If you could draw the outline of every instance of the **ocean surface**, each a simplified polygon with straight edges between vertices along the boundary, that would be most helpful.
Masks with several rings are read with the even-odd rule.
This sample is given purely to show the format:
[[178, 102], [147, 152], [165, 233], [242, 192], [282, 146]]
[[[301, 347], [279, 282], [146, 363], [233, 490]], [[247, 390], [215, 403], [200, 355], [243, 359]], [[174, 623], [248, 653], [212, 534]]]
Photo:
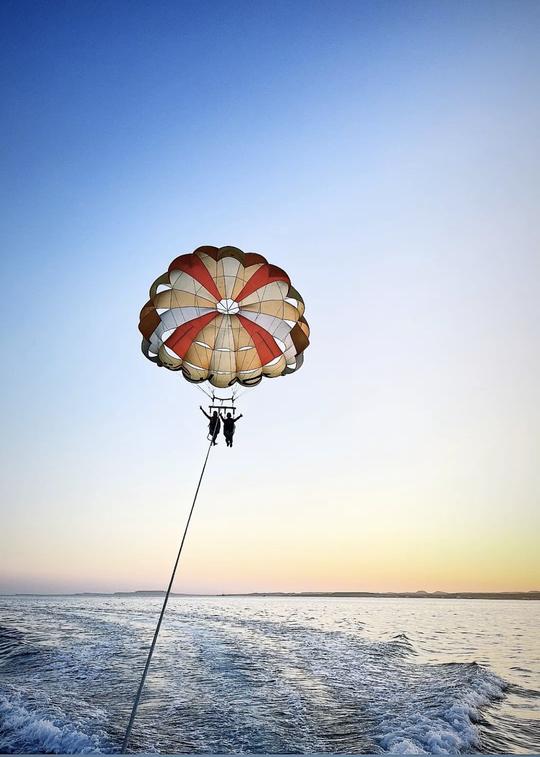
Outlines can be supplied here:
[[[171, 599], [132, 734], [131, 751], [238, 753], [242, 752], [445, 753], [454, 754], [471, 752], [540, 753], [540, 602], [528, 601], [406, 599], [260, 598], [175, 598]], [[111, 752], [119, 749], [162, 600], [158, 597], [0, 597], [0, 752], [16, 753]]]

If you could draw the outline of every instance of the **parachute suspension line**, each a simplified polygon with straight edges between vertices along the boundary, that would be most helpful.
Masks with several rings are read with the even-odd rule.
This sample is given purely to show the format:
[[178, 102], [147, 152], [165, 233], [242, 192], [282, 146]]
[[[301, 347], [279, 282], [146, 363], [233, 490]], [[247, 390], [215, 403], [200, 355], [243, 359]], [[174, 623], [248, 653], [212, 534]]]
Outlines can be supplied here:
[[154, 651], [174, 580], [177, 568], [184, 544], [199, 491], [213, 444], [210, 442], [198, 482], [184, 531], [174, 565], [161, 610], [140, 682], [133, 705], [129, 722], [124, 737], [121, 750], [121, 754], [125, 754], [146, 678]]
[[208, 397], [211, 399], [212, 399], [212, 395], [211, 395], [204, 389], [198, 384], [195, 384], [196, 387]]

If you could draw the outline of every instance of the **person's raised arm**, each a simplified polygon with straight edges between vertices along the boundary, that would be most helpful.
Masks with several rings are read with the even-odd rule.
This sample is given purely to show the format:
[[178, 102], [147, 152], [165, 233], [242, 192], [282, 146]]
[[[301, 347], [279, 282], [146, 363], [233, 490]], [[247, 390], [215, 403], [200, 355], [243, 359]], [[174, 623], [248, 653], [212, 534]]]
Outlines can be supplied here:
[[238, 416], [234, 419], [235, 421], [235, 422], [239, 420], [239, 419], [243, 417], [243, 414], [242, 414]]
[[202, 406], [200, 406], [200, 408], [204, 415], [210, 420], [211, 418], [211, 416], [204, 410]]

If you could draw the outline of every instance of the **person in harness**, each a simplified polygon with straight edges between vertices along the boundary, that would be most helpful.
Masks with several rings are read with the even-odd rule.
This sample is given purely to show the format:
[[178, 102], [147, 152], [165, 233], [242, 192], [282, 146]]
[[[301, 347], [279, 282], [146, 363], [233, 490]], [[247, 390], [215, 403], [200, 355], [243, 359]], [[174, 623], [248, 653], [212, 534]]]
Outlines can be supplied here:
[[219, 418], [218, 412], [214, 410], [211, 416], [200, 406], [200, 408], [203, 413], [209, 420], [209, 438], [215, 446], [217, 443], [216, 439], [220, 431], [221, 425], [220, 416]]
[[224, 419], [222, 416], [222, 418], [224, 429], [224, 435], [226, 442], [227, 447], [233, 447], [233, 438], [235, 431], [235, 425], [238, 420], [244, 416], [240, 415], [234, 419], [229, 411]]

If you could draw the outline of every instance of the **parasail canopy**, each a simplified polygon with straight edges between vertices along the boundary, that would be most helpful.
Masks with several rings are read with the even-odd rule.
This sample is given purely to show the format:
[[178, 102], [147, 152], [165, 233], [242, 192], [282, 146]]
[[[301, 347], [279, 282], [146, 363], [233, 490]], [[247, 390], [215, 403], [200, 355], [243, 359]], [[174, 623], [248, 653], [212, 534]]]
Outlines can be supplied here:
[[139, 328], [143, 336], [142, 351], [149, 359], [171, 370], [179, 371], [191, 382], [207, 381], [215, 387], [228, 387], [237, 382], [246, 386], [255, 386], [265, 377], [275, 377], [294, 372], [302, 365], [304, 351], [309, 343], [309, 326], [303, 315], [305, 307], [302, 297], [292, 285], [287, 274], [257, 253], [245, 253], [234, 247], [201, 246], [192, 253], [179, 256], [170, 265], [168, 271], [158, 278], [150, 289], [149, 300], [141, 310]]

